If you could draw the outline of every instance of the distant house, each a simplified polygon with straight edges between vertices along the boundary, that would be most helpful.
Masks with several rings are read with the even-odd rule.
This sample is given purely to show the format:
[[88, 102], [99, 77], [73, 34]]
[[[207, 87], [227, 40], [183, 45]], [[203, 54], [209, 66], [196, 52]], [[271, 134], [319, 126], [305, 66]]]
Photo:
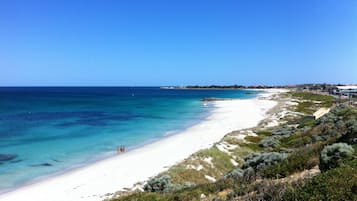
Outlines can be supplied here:
[[355, 85], [347, 85], [345, 86], [337, 86], [338, 91], [337, 92], [339, 95], [346, 96], [349, 98], [349, 102], [350, 104], [354, 104], [353, 101], [353, 97], [357, 97], [357, 86]]
[[337, 93], [341, 94], [342, 95], [350, 96], [357, 95], [357, 86], [355, 85], [347, 85], [345, 86], [337, 86]]

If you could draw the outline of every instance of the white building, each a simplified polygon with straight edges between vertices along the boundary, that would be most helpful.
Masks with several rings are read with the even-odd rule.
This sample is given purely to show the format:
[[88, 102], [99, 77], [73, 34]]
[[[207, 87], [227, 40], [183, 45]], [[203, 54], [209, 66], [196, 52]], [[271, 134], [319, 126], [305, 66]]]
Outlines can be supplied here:
[[354, 104], [353, 103], [352, 97], [355, 96], [356, 98], [357, 94], [357, 86], [355, 85], [348, 85], [344, 86], [337, 86], [338, 90], [338, 94], [348, 96], [349, 98], [349, 100], [350, 104]]

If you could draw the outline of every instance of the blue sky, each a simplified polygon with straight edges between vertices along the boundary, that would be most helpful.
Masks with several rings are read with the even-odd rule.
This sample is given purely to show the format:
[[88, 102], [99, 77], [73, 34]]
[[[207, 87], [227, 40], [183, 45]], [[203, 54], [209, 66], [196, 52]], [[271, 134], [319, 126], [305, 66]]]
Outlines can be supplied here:
[[163, 85], [214, 84], [270, 84], [321, 83], [357, 83], [357, 1], [353, 0], [237, 0], [233, 1], [193, 0], [162, 1], [156, 0], [118, 0], [114, 1], [62, 0], [34, 1], [0, 0], [0, 86], [11, 86], [94, 85], [154, 86]]

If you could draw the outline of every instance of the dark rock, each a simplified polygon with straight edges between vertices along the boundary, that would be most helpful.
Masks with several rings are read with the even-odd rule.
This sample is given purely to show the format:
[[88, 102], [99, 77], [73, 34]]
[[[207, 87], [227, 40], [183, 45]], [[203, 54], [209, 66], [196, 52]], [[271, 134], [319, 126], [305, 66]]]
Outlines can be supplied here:
[[33, 167], [46, 166], [44, 167], [49, 166], [54, 166], [52, 164], [48, 163], [40, 163], [42, 164], [37, 164], [31, 165], [29, 166]]
[[204, 98], [200, 100], [206, 102], [215, 101], [219, 101], [232, 100], [232, 98], [217, 98], [211, 97], [213, 98]]
[[0, 154], [0, 161], [8, 161], [12, 160], [18, 156], [19, 155], [13, 154]]
[[56, 159], [52, 159], [53, 161], [58, 162], [64, 162]]
[[18, 163], [24, 160], [21, 159], [16, 160], [10, 161], [10, 163]]

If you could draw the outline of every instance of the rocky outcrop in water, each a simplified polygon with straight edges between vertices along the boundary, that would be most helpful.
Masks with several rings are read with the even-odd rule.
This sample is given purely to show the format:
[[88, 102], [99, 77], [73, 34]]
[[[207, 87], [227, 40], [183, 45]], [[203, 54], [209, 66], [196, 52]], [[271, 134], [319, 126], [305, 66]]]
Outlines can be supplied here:
[[19, 155], [13, 154], [0, 154], [0, 161], [9, 161], [14, 159]]

